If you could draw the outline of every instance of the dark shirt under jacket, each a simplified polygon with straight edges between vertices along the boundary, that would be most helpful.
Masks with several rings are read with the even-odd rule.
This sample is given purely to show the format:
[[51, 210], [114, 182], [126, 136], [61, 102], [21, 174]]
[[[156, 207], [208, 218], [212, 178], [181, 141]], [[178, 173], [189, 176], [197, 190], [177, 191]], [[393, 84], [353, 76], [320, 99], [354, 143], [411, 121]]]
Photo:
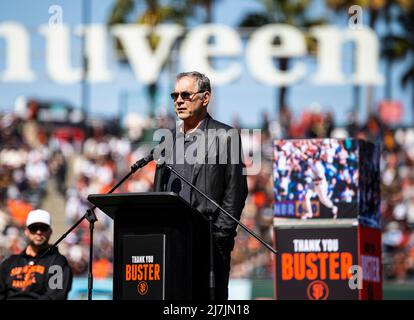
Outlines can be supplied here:
[[[194, 164], [190, 163], [186, 160], [185, 155], [189, 147], [195, 143], [205, 142], [199, 136], [197, 139], [196, 135], [201, 136], [201, 132], [200, 131], [204, 132], [206, 125], [206, 118], [200, 124], [197, 130], [185, 134], [178, 129], [177, 132], [176, 140], [174, 144], [173, 153], [173, 157], [174, 161], [171, 165], [178, 173], [184, 177], [189, 181], [191, 181]], [[171, 191], [177, 194], [189, 203], [191, 203], [191, 187], [184, 181], [178, 177], [175, 173], [171, 172], [171, 174], [168, 178], [166, 184], [167, 188], [166, 189], [167, 191]], [[177, 143], [182, 143], [182, 139], [184, 139], [184, 156], [178, 154], [179, 160], [177, 164]], [[197, 151], [197, 146], [194, 146], [193, 150]], [[194, 153], [194, 157], [197, 155]]]

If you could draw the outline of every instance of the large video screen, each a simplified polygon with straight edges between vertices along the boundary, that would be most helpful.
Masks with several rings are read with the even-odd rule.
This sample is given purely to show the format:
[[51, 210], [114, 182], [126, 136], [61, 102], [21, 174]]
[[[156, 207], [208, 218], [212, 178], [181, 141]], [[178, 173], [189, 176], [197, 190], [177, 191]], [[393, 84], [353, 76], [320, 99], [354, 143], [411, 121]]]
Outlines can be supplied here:
[[276, 217], [285, 217], [306, 219], [319, 218], [353, 218], [357, 217], [359, 178], [359, 145], [357, 140], [349, 139], [340, 140], [336, 139], [299, 139], [297, 140], [275, 140], [274, 145], [274, 168], [273, 172], [275, 205], [274, 212]]

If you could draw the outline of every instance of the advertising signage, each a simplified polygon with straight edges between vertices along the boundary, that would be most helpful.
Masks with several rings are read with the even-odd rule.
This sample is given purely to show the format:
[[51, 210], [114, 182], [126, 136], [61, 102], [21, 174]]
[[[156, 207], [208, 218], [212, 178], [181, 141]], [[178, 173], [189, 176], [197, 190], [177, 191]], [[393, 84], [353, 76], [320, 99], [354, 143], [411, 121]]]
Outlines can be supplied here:
[[[44, 38], [44, 71], [50, 80], [59, 84], [73, 84], [85, 80], [95, 84], [116, 81], [116, 71], [108, 53], [116, 39], [122, 45], [125, 56], [137, 81], [142, 84], [152, 84], [158, 80], [177, 43], [180, 68], [184, 70], [198, 70], [207, 74], [214, 83], [219, 86], [236, 82], [246, 71], [259, 83], [270, 86], [288, 86], [304, 81], [317, 85], [380, 85], [384, 83], [384, 77], [379, 70], [379, 40], [374, 31], [366, 27], [341, 29], [332, 25], [317, 26], [305, 31], [291, 25], [283, 24], [269, 24], [253, 30], [244, 42], [238, 30], [222, 24], [204, 24], [188, 29], [176, 24], [160, 24], [153, 28], [145, 25], [131, 24], [122, 24], [108, 27], [104, 24], [78, 25], [58, 24], [50, 24], [39, 25], [34, 32], [20, 22], [3, 20], [0, 24], [0, 40], [4, 42], [5, 56], [4, 66], [0, 72], [0, 81], [5, 83], [34, 82], [43, 77], [33, 66], [31, 45], [33, 36]], [[88, 62], [88, 67], [86, 73], [72, 57], [73, 42], [84, 39], [85, 43], [85, 56]], [[317, 44], [316, 63], [316, 70], [312, 73], [304, 61], [307, 55], [306, 36], [314, 38]], [[344, 48], [345, 43], [354, 43], [355, 70], [348, 74], [343, 72]], [[274, 60], [280, 58], [293, 58], [288, 70], [281, 70], [274, 64]], [[148, 37], [152, 31], [159, 36], [159, 43], [155, 49], [151, 48]], [[225, 58], [226, 64], [217, 69], [213, 66], [212, 59]], [[276, 45], [274, 39], [279, 39]]]

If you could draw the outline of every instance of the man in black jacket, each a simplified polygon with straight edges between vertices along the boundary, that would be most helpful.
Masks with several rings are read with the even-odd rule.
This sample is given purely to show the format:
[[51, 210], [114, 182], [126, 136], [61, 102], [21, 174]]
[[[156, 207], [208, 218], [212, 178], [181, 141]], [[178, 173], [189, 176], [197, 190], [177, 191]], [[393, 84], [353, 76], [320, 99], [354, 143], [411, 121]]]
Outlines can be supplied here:
[[[165, 148], [165, 161], [226, 210], [239, 221], [247, 196], [247, 180], [243, 170], [241, 140], [237, 130], [215, 120], [206, 112], [211, 96], [211, 88], [209, 79], [198, 71], [177, 74], [174, 92], [170, 94], [174, 102], [174, 109], [181, 123], [172, 134], [172, 140]], [[214, 223], [215, 255], [214, 257], [216, 286], [215, 298], [221, 300], [228, 299], [228, 287], [230, 268], [230, 260], [236, 234], [237, 223], [223, 213], [173, 173], [163, 166], [157, 166], [154, 182], [154, 191], [172, 191], [178, 194], [194, 208], [204, 214], [213, 214]]]
[[28, 240], [28, 246], [19, 254], [13, 255], [3, 261], [0, 265], [0, 300], [11, 300], [15, 299], [26, 300], [65, 300], [71, 288], [72, 282], [72, 273], [65, 257], [59, 253], [56, 247], [43, 256], [42, 256], [49, 247], [49, 240], [52, 233], [50, 215], [47, 211], [39, 209], [31, 211], [28, 216], [26, 222], [25, 234]]

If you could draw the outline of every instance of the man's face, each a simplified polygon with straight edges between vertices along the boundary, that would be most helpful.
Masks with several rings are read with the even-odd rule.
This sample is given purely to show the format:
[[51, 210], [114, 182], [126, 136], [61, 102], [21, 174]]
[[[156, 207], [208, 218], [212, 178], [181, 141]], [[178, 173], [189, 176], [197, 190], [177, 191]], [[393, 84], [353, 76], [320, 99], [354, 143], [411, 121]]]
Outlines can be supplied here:
[[47, 225], [42, 223], [35, 223], [31, 225], [25, 230], [25, 234], [29, 241], [29, 244], [36, 247], [41, 247], [47, 244], [48, 244], [52, 232], [51, 228]]
[[174, 92], [180, 94], [174, 102], [174, 109], [178, 117], [185, 122], [189, 122], [200, 119], [205, 115], [210, 96], [210, 94], [208, 91], [197, 93], [199, 90], [195, 79], [191, 77], [184, 77], [179, 79], [178, 79], [175, 85]]

